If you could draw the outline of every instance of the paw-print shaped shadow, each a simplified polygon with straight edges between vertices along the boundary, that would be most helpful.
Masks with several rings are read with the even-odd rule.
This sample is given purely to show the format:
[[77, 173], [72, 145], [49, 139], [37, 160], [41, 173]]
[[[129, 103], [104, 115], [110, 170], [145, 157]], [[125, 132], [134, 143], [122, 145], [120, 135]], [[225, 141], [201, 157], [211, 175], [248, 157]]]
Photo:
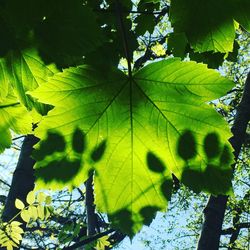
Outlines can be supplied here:
[[37, 161], [37, 165], [35, 171], [36, 178], [41, 180], [46, 183], [50, 183], [52, 181], [56, 181], [62, 183], [67, 183], [74, 179], [84, 166], [86, 159], [88, 159], [92, 162], [100, 161], [103, 156], [105, 152], [106, 146], [106, 141], [104, 140], [98, 145], [85, 157], [87, 146], [86, 138], [84, 134], [81, 130], [77, 128], [72, 135], [71, 138], [66, 140], [62, 134], [56, 131], [50, 132], [47, 133], [47, 138], [39, 142], [37, 149], [32, 154], [33, 158]]
[[184, 161], [184, 170], [181, 177], [181, 182], [188, 186], [196, 192], [205, 191], [214, 194], [223, 194], [231, 191], [232, 168], [229, 166], [232, 161], [232, 154], [228, 145], [220, 141], [218, 134], [214, 133], [208, 133], [203, 140], [202, 146], [198, 144], [194, 134], [190, 131], [185, 131], [180, 137], [177, 151], [179, 155]]

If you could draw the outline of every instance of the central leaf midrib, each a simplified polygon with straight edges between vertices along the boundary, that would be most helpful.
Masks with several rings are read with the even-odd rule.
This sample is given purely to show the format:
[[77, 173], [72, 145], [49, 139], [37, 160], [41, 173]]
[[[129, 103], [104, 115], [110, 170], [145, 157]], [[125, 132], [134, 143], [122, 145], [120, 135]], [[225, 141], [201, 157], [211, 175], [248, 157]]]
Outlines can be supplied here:
[[97, 123], [103, 116], [105, 113], [113, 103], [115, 100], [127, 85], [128, 83], [128, 79], [125, 80], [127, 80], [113, 97], [102, 112], [101, 113], [90, 127], [85, 133], [86, 133], [86, 135], [90, 132]]
[[[131, 131], [130, 129], [131, 137], [131, 174], [132, 178], [131, 185], [131, 194], [133, 194], [133, 175], [134, 171], [133, 167], [134, 161], [133, 156], [134, 158], [134, 143], [133, 138], [134, 134], [133, 127], [133, 85], [135, 82], [134, 83], [133, 78], [130, 78], [129, 82], [130, 86], [129, 85], [130, 89], [129, 91], [130, 93], [130, 123]], [[133, 211], [133, 195], [131, 195], [131, 201], [130, 208], [131, 206], [131, 211]]]

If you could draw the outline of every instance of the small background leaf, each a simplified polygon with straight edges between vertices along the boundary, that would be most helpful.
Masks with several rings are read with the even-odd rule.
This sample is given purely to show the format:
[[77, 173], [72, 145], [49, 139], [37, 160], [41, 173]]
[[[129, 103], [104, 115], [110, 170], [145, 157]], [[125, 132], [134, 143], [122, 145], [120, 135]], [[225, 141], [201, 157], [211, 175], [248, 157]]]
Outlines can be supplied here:
[[15, 201], [15, 207], [21, 210], [25, 207], [24, 203], [19, 199], [17, 198]]
[[35, 201], [35, 192], [34, 191], [30, 191], [27, 196], [26, 200], [29, 205], [32, 205]]

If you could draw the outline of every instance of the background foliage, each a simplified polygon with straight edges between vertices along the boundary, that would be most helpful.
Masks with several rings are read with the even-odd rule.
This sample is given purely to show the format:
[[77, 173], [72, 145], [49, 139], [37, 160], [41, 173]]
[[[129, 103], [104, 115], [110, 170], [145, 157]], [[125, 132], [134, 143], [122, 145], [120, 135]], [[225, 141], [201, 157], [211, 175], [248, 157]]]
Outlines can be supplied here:
[[[71, 190], [55, 193], [54, 197], [67, 196], [65, 202], [50, 204], [51, 194], [35, 193], [28, 189], [22, 194], [26, 199], [14, 195], [11, 199], [15, 212], [11, 219], [2, 223], [0, 234], [1, 245], [11, 249], [21, 243], [25, 230], [25, 236], [22, 244], [37, 244], [39, 249], [73, 249], [88, 243], [90, 248], [109, 249], [127, 235], [131, 238], [145, 225], [149, 225], [157, 211], [164, 211], [171, 197], [178, 202], [178, 206], [189, 207], [179, 197], [192, 196], [195, 205], [198, 197], [203, 201], [205, 196], [194, 194], [203, 191], [212, 194], [232, 194], [232, 177], [233, 149], [228, 140], [232, 135], [230, 130], [241, 95], [249, 61], [250, 4], [247, 0], [229, 1], [191, 1], [174, 0], [170, 1], [94, 1], [21, 1], [1, 1], [0, 20], [0, 32], [5, 34], [0, 42], [0, 112], [2, 118], [0, 122], [0, 151], [10, 148], [18, 135], [34, 134], [40, 140], [35, 146], [32, 156], [35, 161], [36, 189], [60, 189], [67, 187]], [[229, 244], [245, 248], [244, 232], [239, 242], [235, 242], [240, 235], [235, 233], [240, 220], [249, 212], [244, 200], [250, 195], [238, 181], [245, 183], [249, 181], [239, 177], [244, 173], [248, 173], [247, 153], [248, 143], [240, 154], [235, 173], [235, 188], [244, 201], [238, 201], [238, 194], [230, 199], [228, 208], [233, 217], [233, 227], [222, 231], [231, 235]], [[198, 234], [194, 220], [187, 225]], [[219, 72], [210, 68], [218, 68], [223, 64]], [[84, 202], [80, 208], [76, 209], [78, 203]], [[226, 97], [219, 98], [231, 90]], [[221, 244], [228, 244], [223, 238]], [[238, 83], [234, 87], [232, 80]], [[228, 225], [227, 216], [224, 225]], [[37, 242], [38, 237], [43, 245]]]

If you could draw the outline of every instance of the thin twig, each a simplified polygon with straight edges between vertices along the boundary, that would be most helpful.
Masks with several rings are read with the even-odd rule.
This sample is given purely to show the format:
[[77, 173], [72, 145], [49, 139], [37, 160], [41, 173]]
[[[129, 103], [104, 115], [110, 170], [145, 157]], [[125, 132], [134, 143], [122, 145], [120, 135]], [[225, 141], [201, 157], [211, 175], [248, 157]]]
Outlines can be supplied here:
[[62, 249], [65, 250], [72, 250], [85, 245], [90, 243], [98, 239], [111, 233], [115, 231], [114, 229], [110, 229], [106, 231], [95, 235], [86, 239], [83, 240], [76, 243], [71, 246], [64, 248]]
[[25, 135], [21, 135], [23, 136], [19, 136], [12, 139], [12, 141], [18, 140], [22, 138], [25, 138]]
[[11, 187], [11, 185], [1, 179], [0, 178], [0, 182], [5, 185], [9, 187]]
[[[160, 11], [140, 11], [136, 10], [138, 11], [128, 10], [122, 10], [121, 14], [138, 14], [153, 15], [157, 15], [162, 14], [163, 11], [162, 10]], [[111, 9], [94, 9], [94, 11], [99, 12], [112, 13], [115, 11]]]
[[[235, 228], [231, 227], [229, 228], [223, 229], [221, 233], [222, 235], [226, 235], [231, 234], [235, 231]], [[240, 223], [235, 226], [239, 229], [247, 228], [250, 228], [250, 222], [243, 222], [245, 223]]]

